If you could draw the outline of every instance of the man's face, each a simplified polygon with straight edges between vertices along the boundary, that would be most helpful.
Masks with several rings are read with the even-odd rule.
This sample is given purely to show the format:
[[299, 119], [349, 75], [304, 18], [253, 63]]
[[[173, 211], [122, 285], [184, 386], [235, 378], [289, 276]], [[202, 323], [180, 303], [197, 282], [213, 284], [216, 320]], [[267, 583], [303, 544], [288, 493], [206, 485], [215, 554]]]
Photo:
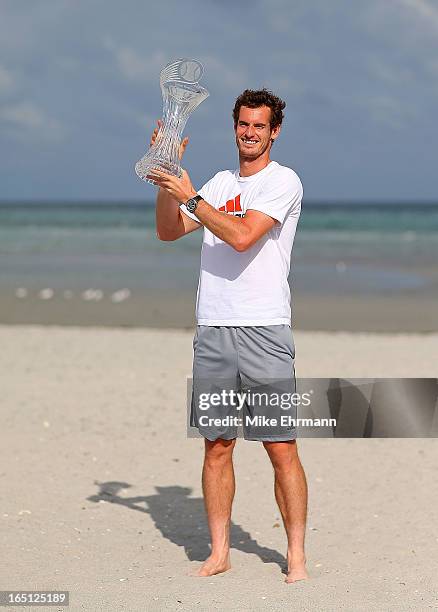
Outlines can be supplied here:
[[263, 106], [256, 108], [252, 108], [241, 106], [239, 114], [239, 118], [235, 129], [236, 143], [239, 150], [240, 157], [248, 159], [255, 159], [262, 155], [271, 145], [271, 140], [275, 140], [278, 136], [280, 131], [280, 125], [272, 131], [270, 126], [271, 110], [268, 106]]

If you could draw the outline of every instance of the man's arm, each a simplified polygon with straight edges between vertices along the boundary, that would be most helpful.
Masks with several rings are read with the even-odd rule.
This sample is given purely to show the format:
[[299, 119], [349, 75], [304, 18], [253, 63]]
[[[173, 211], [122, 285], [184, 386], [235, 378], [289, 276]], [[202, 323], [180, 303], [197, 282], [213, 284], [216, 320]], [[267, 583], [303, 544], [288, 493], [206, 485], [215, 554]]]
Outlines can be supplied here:
[[181, 212], [179, 204], [166, 190], [160, 187], [157, 195], [156, 208], [156, 234], [159, 239], [163, 241], [173, 241], [201, 227], [201, 222], [200, 224]]
[[[274, 226], [277, 221], [263, 212], [252, 210], [247, 211], [244, 218], [235, 217], [224, 212], [218, 210], [203, 200], [198, 203], [195, 214], [202, 224], [210, 230], [216, 236], [240, 252], [247, 250]], [[187, 172], [183, 170], [182, 178], [177, 177], [155, 170], [150, 175], [160, 187], [160, 193], [163, 189], [175, 203], [185, 202], [196, 194]], [[188, 232], [181, 233], [183, 227], [191, 227], [190, 232], [200, 225], [183, 213], [179, 213], [186, 218], [179, 222], [179, 231], [174, 233], [176, 238]], [[176, 212], [173, 221], [176, 222]], [[189, 221], [196, 226], [189, 225]]]
[[[156, 203], [156, 234], [159, 239], [165, 241], [173, 241], [201, 227], [201, 224], [182, 214], [179, 207], [179, 203], [164, 189], [160, 187], [157, 194]], [[153, 131], [150, 142], [151, 147], [155, 142], [162, 122], [158, 119], [157, 126]], [[180, 145], [179, 156], [181, 161], [189, 140], [186, 136]]]
[[243, 218], [235, 217], [224, 212], [219, 211], [202, 199], [198, 204], [195, 213], [205, 227], [206, 227], [216, 236], [240, 252], [245, 251], [255, 244], [261, 237], [274, 227], [276, 220], [269, 216], [261, 212], [253, 210], [248, 210]]

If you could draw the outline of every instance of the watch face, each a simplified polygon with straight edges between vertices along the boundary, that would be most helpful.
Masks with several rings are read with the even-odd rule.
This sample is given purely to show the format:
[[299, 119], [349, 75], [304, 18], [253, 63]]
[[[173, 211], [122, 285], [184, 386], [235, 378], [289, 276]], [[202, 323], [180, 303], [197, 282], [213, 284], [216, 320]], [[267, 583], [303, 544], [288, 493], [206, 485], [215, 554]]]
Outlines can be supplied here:
[[195, 208], [196, 210], [197, 201], [193, 198], [191, 199], [189, 199], [186, 204], [186, 208], [190, 211], [188, 212], [194, 212]]

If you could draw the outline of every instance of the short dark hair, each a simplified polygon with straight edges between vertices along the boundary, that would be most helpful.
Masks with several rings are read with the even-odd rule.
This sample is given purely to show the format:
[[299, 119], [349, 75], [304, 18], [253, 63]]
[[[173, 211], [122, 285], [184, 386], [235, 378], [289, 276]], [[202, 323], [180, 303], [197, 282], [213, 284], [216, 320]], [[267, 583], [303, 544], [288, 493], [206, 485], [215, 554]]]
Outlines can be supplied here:
[[236, 129], [237, 125], [241, 106], [245, 106], [251, 108], [257, 108], [265, 105], [271, 109], [271, 115], [270, 124], [271, 130], [282, 124], [284, 116], [283, 111], [286, 106], [286, 103], [267, 89], [264, 88], [260, 90], [254, 90], [246, 89], [237, 99], [233, 111], [234, 126]]

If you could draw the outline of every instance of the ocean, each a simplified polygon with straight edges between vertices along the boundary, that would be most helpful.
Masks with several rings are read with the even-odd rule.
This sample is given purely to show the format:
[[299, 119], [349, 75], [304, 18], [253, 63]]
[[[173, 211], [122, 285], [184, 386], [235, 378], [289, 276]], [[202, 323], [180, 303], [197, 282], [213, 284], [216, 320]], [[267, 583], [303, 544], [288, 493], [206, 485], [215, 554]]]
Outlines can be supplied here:
[[[0, 322], [11, 321], [11, 309], [14, 304], [39, 301], [44, 304], [54, 300], [70, 309], [73, 302], [114, 303], [121, 304], [135, 301], [137, 295], [145, 296], [168, 295], [193, 295], [197, 285], [202, 229], [172, 243], [161, 243], [155, 236], [155, 212], [152, 204], [131, 202], [17, 202], [0, 204]], [[293, 251], [290, 281], [293, 293], [320, 296], [395, 296], [436, 293], [438, 270], [438, 205], [414, 203], [343, 203], [321, 204], [304, 202]]]

